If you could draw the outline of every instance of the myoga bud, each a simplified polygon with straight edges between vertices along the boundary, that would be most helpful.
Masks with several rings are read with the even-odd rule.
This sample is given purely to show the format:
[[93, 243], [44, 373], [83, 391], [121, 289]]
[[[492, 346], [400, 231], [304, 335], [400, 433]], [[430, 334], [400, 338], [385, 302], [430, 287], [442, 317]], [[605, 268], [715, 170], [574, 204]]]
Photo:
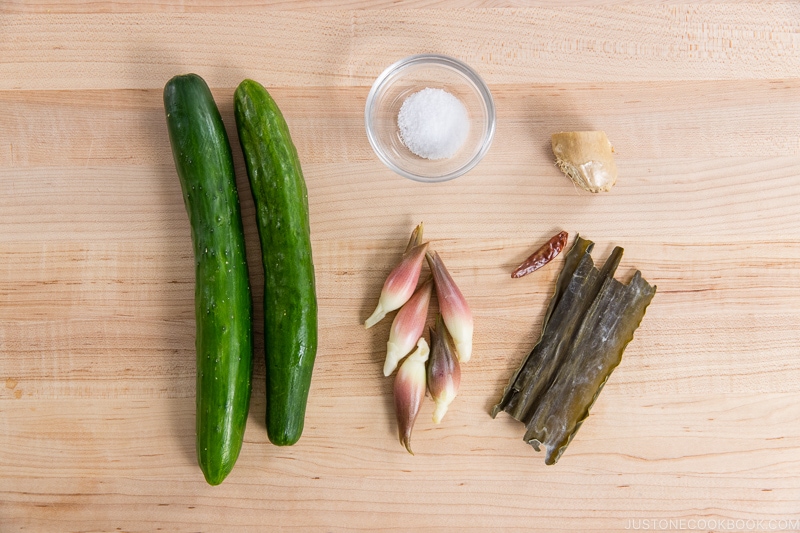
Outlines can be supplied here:
[[387, 353], [384, 366], [384, 375], [388, 376], [396, 369], [398, 362], [411, 351], [423, 333], [427, 317], [427, 313], [432, 291], [433, 283], [430, 279], [424, 283], [420, 287], [402, 307], [393, 320], [387, 345]]
[[460, 385], [461, 373], [459, 361], [455, 355], [455, 346], [440, 314], [437, 318], [435, 329], [430, 328], [431, 348], [430, 358], [427, 364], [427, 381], [428, 389], [435, 404], [433, 416], [433, 422], [439, 425], [451, 402], [455, 399]]
[[426, 391], [426, 375], [425, 364], [429, 355], [429, 348], [424, 338], [420, 338], [415, 351], [407, 357], [400, 367], [395, 378], [394, 387], [394, 397], [400, 443], [413, 455], [410, 445], [411, 433]]
[[445, 324], [454, 341], [458, 358], [461, 363], [465, 363], [469, 361], [472, 352], [473, 320], [471, 311], [465, 299], [446, 268], [437, 252], [431, 251], [426, 254], [429, 265], [434, 278], [440, 311]]
[[383, 286], [377, 307], [373, 313], [365, 322], [365, 327], [370, 328], [384, 318], [386, 314], [399, 308], [409, 300], [415, 289], [421, 272], [422, 262], [428, 247], [428, 243], [422, 243], [423, 225], [419, 224], [412, 233], [411, 237], [405, 252], [400, 262], [392, 271], [387, 278]]

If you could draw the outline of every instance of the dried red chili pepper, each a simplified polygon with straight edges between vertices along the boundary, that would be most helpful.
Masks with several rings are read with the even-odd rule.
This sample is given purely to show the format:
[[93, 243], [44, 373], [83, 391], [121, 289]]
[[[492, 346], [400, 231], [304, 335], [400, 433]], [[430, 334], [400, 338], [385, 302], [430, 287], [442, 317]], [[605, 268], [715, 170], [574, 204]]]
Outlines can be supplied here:
[[511, 275], [512, 278], [518, 278], [528, 274], [542, 267], [558, 256], [566, 244], [568, 237], [568, 232], [562, 231], [553, 237], [523, 262]]

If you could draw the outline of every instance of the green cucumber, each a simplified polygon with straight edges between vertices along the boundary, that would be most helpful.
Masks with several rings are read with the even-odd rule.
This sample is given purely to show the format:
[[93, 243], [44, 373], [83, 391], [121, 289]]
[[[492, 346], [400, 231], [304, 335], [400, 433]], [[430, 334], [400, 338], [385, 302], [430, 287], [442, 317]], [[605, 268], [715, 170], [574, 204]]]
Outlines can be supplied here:
[[172, 78], [164, 88], [164, 104], [173, 156], [190, 222], [196, 270], [195, 310], [196, 322], [196, 443], [198, 462], [208, 483], [214, 485], [221, 483], [233, 468], [241, 449], [249, 407], [253, 364], [252, 321], [252, 303], [246, 260], [244, 235], [230, 146], [224, 125], [207, 84], [198, 75], [188, 74]]
[[288, 127], [278, 107], [264, 87], [252, 80], [243, 80], [234, 93], [234, 114], [254, 200], [265, 276], [264, 289], [264, 314], [267, 406], [266, 423], [269, 440], [275, 445], [293, 445], [302, 435], [306, 407], [317, 347], [317, 306], [314, 269], [311, 248], [307, 190], [296, 149], [291, 139]]

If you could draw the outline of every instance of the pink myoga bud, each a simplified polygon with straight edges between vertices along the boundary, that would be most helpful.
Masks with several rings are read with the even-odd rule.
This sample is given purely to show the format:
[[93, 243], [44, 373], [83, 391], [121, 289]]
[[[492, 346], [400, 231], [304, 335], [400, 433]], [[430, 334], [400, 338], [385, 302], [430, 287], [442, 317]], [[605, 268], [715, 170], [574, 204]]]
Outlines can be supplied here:
[[431, 344], [431, 353], [427, 365], [427, 385], [435, 405], [432, 421], [436, 424], [440, 423], [448, 408], [456, 396], [460, 385], [461, 375], [460, 365], [455, 353], [455, 346], [440, 314], [437, 318], [435, 329], [430, 328]]
[[410, 445], [411, 433], [426, 391], [426, 375], [425, 364], [429, 355], [429, 348], [424, 338], [420, 338], [415, 351], [405, 359], [397, 373], [394, 384], [394, 397], [400, 443], [413, 455]]
[[407, 247], [407, 248], [400, 262], [392, 271], [387, 278], [382, 289], [377, 307], [373, 313], [365, 322], [365, 327], [370, 328], [384, 318], [386, 314], [399, 308], [409, 300], [415, 289], [421, 272], [422, 262], [428, 248], [428, 243], [422, 243], [422, 223], [415, 228]]
[[412, 296], [401, 308], [395, 316], [390, 330], [389, 339], [387, 343], [387, 353], [384, 366], [384, 375], [388, 376], [396, 369], [398, 362], [412, 350], [423, 333], [427, 317], [427, 313], [432, 291], [433, 281], [429, 279], [419, 287]]
[[429, 265], [434, 278], [437, 297], [441, 314], [447, 329], [453, 338], [458, 358], [461, 363], [465, 363], [469, 361], [472, 352], [473, 320], [471, 311], [465, 299], [436, 251], [431, 251], [426, 254]]

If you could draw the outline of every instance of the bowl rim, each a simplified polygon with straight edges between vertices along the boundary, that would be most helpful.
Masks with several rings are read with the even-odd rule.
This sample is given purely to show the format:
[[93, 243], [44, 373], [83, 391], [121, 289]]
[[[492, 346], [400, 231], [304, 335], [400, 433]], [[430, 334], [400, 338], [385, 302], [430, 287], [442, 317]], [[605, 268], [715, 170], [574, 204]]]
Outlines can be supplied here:
[[[482, 160], [492, 143], [496, 127], [496, 113], [493, 97], [487, 85], [477, 72], [464, 62], [451, 56], [440, 54], [425, 53], [408, 56], [397, 61], [388, 66], [375, 80], [367, 97], [364, 115], [364, 122], [368, 140], [378, 158], [391, 170], [404, 177], [418, 182], [429, 183], [435, 183], [451, 180], [469, 172]], [[389, 159], [379, 145], [370, 123], [370, 118], [375, 107], [376, 95], [389, 77], [396, 72], [412, 65], [421, 63], [445, 65], [453, 68], [464, 76], [474, 85], [481, 97], [486, 108], [488, 129], [480, 150], [466, 163], [457, 169], [447, 174], [432, 178], [407, 171], [399, 167]]]

